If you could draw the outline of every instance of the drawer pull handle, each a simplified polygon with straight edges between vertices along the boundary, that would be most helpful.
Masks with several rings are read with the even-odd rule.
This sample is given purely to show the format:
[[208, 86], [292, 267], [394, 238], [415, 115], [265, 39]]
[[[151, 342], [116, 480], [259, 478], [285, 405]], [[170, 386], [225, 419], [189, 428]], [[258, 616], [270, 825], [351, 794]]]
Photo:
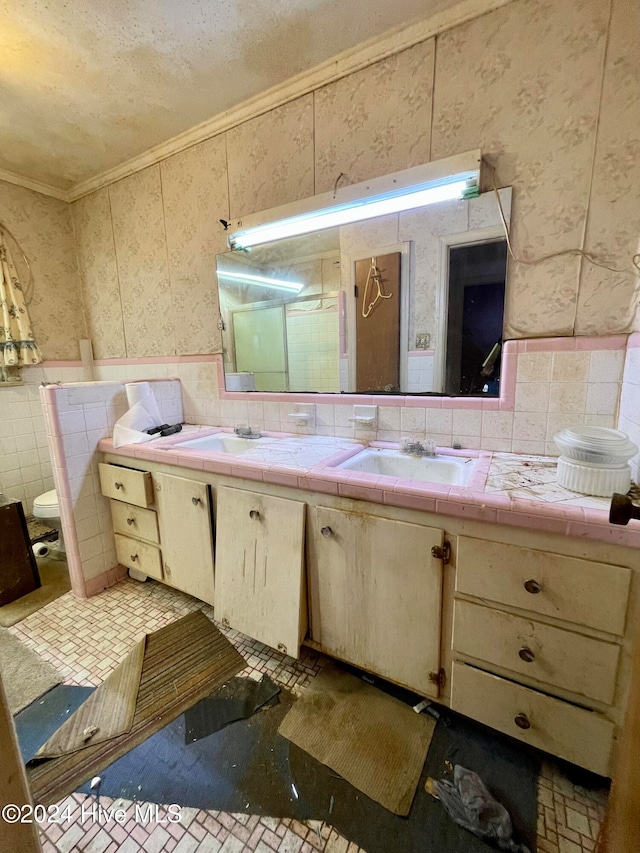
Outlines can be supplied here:
[[260, 515], [259, 511], [255, 510], [251, 510], [249, 514], [251, 519], [257, 520], [260, 519]]
[[134, 525], [136, 522], [135, 518], [131, 517], [126, 519], [128, 525]]
[[323, 526], [320, 531], [323, 537], [330, 537], [333, 533], [333, 529], [329, 526]]
[[531, 594], [536, 594], [540, 592], [542, 588], [541, 584], [535, 580], [531, 579], [524, 582], [524, 587], [527, 592]]
[[200, 504], [201, 503], [201, 499], [197, 497], [192, 497], [192, 504], [196, 506]]
[[526, 714], [520, 713], [515, 716], [514, 721], [516, 725], [520, 728], [524, 730], [531, 728], [531, 723]]
[[130, 555], [130, 559], [133, 561], [137, 561], [138, 559], [138, 555], [136, 554], [132, 555]]
[[535, 654], [530, 648], [526, 647], [522, 647], [519, 651], [519, 656], [524, 662], [531, 663], [535, 661]]
[[123, 488], [123, 484], [119, 482], [115, 482], [114, 485], [116, 490], [124, 489]]

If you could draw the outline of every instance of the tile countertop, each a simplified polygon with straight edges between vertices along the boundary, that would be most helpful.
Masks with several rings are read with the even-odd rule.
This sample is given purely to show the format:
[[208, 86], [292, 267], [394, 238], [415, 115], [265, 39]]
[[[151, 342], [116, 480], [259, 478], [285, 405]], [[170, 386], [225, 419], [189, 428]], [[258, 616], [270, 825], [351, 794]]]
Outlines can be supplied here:
[[[640, 548], [640, 524], [632, 522], [627, 526], [611, 525], [608, 520], [610, 499], [585, 496], [560, 487], [556, 481], [557, 459], [551, 457], [482, 451], [438, 449], [445, 454], [478, 458], [472, 477], [467, 487], [446, 485], [371, 474], [333, 467], [361, 451], [368, 443], [328, 436], [262, 433], [282, 439], [275, 445], [264, 444], [238, 455], [180, 448], [175, 446], [191, 438], [232, 431], [217, 427], [186, 425], [180, 434], [114, 449], [112, 439], [101, 439], [97, 448], [103, 452], [258, 481], [491, 523], [504, 524], [564, 535], [600, 540]], [[393, 444], [372, 441], [369, 446], [396, 448]]]

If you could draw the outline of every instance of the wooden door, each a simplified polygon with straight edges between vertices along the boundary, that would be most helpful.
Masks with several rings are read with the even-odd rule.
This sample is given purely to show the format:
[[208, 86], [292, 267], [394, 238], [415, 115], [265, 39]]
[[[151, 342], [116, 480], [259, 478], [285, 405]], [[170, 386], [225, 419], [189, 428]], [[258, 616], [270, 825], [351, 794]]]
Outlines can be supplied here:
[[369, 391], [400, 390], [400, 275], [401, 253], [397, 252], [355, 261], [356, 335], [356, 391]]
[[414, 524], [320, 507], [309, 509], [308, 561], [311, 638], [330, 654], [415, 690], [422, 695], [437, 698], [440, 688], [429, 676], [439, 672], [443, 562], [432, 556], [431, 549], [443, 544], [443, 531]]
[[214, 604], [214, 569], [210, 488], [207, 484], [163, 473], [155, 473], [154, 478], [165, 582], [176, 588], [212, 605]]
[[301, 643], [307, 629], [306, 590], [303, 566], [305, 507], [303, 502], [259, 494], [229, 487], [221, 487], [217, 490], [216, 589], [216, 619], [260, 641], [293, 657], [298, 657]]

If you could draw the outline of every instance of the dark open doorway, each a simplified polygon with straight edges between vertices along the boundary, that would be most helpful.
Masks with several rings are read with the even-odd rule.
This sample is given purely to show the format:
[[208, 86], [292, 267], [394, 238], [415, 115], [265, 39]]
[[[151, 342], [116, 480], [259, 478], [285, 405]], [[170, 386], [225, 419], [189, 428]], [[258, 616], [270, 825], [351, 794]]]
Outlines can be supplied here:
[[499, 390], [506, 268], [506, 241], [500, 240], [469, 245], [451, 247], [449, 251], [449, 295], [445, 381], [445, 393], [453, 395], [482, 395], [499, 396]]

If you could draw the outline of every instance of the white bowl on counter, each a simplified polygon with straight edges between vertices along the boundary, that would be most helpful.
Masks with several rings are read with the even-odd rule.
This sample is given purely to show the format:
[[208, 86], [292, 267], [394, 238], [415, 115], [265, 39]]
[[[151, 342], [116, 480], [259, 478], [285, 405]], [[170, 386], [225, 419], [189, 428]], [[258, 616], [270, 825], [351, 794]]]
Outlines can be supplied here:
[[631, 484], [631, 469], [628, 462], [638, 451], [637, 445], [631, 442], [626, 434], [617, 430], [591, 426], [578, 426], [563, 430], [554, 437], [555, 444], [561, 452], [557, 470], [557, 482], [565, 488], [584, 494], [610, 498], [615, 493], [627, 493]]

